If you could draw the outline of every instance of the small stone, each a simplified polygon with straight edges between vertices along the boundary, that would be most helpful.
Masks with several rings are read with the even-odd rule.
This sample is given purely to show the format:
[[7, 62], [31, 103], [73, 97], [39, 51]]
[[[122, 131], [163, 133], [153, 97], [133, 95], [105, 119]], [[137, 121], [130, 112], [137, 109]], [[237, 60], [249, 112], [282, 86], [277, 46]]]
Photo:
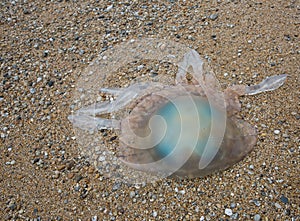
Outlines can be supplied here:
[[57, 170], [60, 171], [64, 170], [66, 166], [67, 165], [59, 165], [58, 167], [57, 165]]
[[45, 57], [47, 57], [49, 53], [49, 50], [44, 50], [43, 55]]
[[145, 65], [139, 65], [137, 68], [137, 70], [142, 70], [144, 66]]
[[274, 134], [278, 135], [280, 132], [280, 130], [274, 130]]
[[280, 200], [285, 204], [287, 204], [289, 202], [288, 198], [283, 195], [280, 197]]
[[59, 171], [55, 171], [54, 175], [52, 177], [53, 179], [57, 179], [61, 176], [60, 175]]
[[83, 178], [80, 174], [76, 174], [74, 177], [74, 179], [78, 184], [79, 181], [83, 179]]
[[8, 206], [8, 208], [12, 209], [10, 210], [15, 210], [17, 206], [14, 202], [11, 202]]
[[231, 209], [226, 208], [225, 210], [225, 214], [229, 216], [231, 216], [233, 214]]
[[276, 203], [274, 204], [277, 209], [281, 209], [282, 208], [280, 204], [278, 203]]
[[254, 221], [260, 221], [261, 220], [261, 216], [258, 214], [257, 213], [254, 217]]
[[33, 94], [37, 91], [33, 88], [30, 88], [30, 93]]
[[234, 213], [231, 217], [233, 220], [237, 220], [239, 218], [239, 214], [238, 213]]
[[42, 79], [42, 77], [38, 77], [37, 79], [37, 83], [41, 81]]
[[212, 14], [208, 17], [212, 20], [216, 20], [218, 18], [218, 14]]
[[253, 202], [256, 206], [260, 206], [262, 204], [258, 201], [260, 200], [254, 199]]
[[74, 189], [76, 192], [79, 191], [80, 187], [81, 186], [77, 183], [74, 188]]
[[235, 203], [231, 203], [230, 206], [230, 208], [235, 208], [236, 206], [236, 204]]
[[107, 7], [105, 11], [107, 11], [107, 12], [111, 10], [113, 7], [113, 5], [111, 5]]
[[131, 198], [135, 197], [135, 193], [136, 192], [132, 191], [130, 193], [130, 198]]
[[115, 183], [112, 188], [113, 191], [115, 191], [119, 189], [120, 189], [121, 185], [121, 183]]
[[157, 212], [155, 211], [153, 211], [153, 215], [152, 213], [153, 217], [155, 217], [157, 216]]
[[47, 82], [47, 84], [50, 88], [51, 87], [54, 85], [54, 81], [51, 80]]

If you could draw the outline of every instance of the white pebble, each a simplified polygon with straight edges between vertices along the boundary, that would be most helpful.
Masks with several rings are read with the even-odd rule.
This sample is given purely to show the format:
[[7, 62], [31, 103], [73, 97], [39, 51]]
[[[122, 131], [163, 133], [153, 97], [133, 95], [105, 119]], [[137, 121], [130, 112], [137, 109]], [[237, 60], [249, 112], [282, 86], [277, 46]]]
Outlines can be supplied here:
[[276, 203], [274, 204], [277, 209], [281, 209], [282, 208], [280, 204], [278, 203]]
[[229, 216], [231, 216], [233, 214], [231, 209], [226, 208], [225, 210], [225, 214]]
[[153, 211], [153, 217], [156, 217], [157, 216], [157, 212], [155, 211]]
[[257, 213], [254, 217], [254, 221], [260, 221], [261, 219], [260, 215], [258, 214]]
[[274, 134], [278, 135], [280, 132], [280, 130], [274, 130]]
[[107, 7], [106, 10], [106, 11], [110, 11], [113, 7], [113, 5], [111, 5]]

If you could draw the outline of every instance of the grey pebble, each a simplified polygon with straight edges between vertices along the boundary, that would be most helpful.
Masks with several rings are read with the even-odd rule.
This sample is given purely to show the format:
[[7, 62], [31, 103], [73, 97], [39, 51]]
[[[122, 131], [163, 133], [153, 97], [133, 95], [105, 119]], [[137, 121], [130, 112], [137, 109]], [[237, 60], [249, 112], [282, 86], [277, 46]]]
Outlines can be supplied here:
[[49, 50], [45, 50], [43, 53], [43, 56], [46, 57], [49, 55]]
[[260, 206], [262, 204], [258, 201], [260, 200], [254, 199], [253, 202], [256, 206]]
[[113, 191], [115, 191], [119, 189], [120, 189], [121, 185], [121, 183], [115, 183], [112, 188]]
[[289, 202], [288, 198], [283, 195], [280, 197], [280, 200], [285, 204], [287, 204]]
[[75, 191], [79, 191], [80, 187], [78, 183], [77, 183], [74, 188]]
[[212, 20], [216, 20], [218, 18], [218, 14], [212, 14], [208, 17]]
[[133, 191], [130, 192], [130, 196], [131, 198], [135, 197], [135, 192]]
[[11, 202], [8, 206], [8, 208], [12, 209], [10, 210], [15, 210], [17, 206], [14, 202]]
[[30, 88], [30, 93], [33, 94], [37, 91], [33, 88]]
[[237, 220], [239, 218], [239, 214], [238, 213], [234, 213], [231, 217], [233, 220]]

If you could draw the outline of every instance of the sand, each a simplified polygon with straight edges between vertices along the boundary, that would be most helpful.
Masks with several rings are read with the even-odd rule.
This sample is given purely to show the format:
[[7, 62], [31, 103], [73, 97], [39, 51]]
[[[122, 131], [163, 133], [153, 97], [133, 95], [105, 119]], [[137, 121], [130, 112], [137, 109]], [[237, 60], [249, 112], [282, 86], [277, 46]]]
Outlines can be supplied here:
[[[1, 220], [267, 220], [300, 220], [299, 180], [300, 122], [299, 104], [300, 48], [299, 44], [300, 6], [299, 1], [143, 1], [36, 1], [17, 0], [0, 2], [0, 41], [1, 49], [0, 104], [1, 116], [0, 141], [1, 147], [0, 160]], [[223, 87], [234, 84], [256, 84], [268, 76], [285, 73], [289, 75], [286, 83], [276, 91], [241, 98], [243, 119], [257, 127], [258, 141], [253, 151], [243, 160], [225, 171], [219, 172], [206, 177], [187, 180], [168, 178], [152, 183], [129, 185], [103, 176], [81, 153], [72, 125], [67, 119], [72, 110], [72, 101], [77, 81], [83, 71], [101, 52], [124, 41], [147, 37], [168, 39], [190, 46], [202, 56], [209, 59], [210, 65]], [[113, 134], [109, 132], [106, 139], [113, 141]], [[127, 83], [121, 79], [118, 83], [122, 87]]]

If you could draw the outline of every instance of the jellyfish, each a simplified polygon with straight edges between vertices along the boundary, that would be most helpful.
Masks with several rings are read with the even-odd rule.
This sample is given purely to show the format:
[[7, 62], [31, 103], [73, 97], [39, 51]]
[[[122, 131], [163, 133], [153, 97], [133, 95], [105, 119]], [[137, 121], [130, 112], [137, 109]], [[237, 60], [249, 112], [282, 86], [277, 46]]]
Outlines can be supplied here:
[[[162, 177], [173, 176], [184, 178], [202, 177], [227, 168], [239, 162], [254, 148], [257, 138], [257, 133], [254, 127], [239, 117], [238, 112], [242, 109], [239, 100], [239, 96], [253, 95], [263, 92], [275, 90], [285, 83], [287, 75], [285, 74], [268, 77], [257, 85], [248, 86], [244, 85], [234, 85], [222, 91], [213, 72], [196, 51], [192, 49], [185, 53], [178, 65], [178, 70], [173, 84], [167, 85], [156, 82], [140, 82], [134, 83], [125, 88], [100, 88], [101, 92], [115, 96], [113, 100], [100, 102], [80, 108], [74, 114], [69, 116], [69, 119], [75, 127], [88, 131], [100, 129], [115, 130], [119, 131], [119, 143], [117, 159], [133, 171], [141, 171], [147, 174], [158, 174]], [[126, 114], [121, 117], [104, 117], [108, 115], [112, 116], [120, 110], [126, 110]]]

